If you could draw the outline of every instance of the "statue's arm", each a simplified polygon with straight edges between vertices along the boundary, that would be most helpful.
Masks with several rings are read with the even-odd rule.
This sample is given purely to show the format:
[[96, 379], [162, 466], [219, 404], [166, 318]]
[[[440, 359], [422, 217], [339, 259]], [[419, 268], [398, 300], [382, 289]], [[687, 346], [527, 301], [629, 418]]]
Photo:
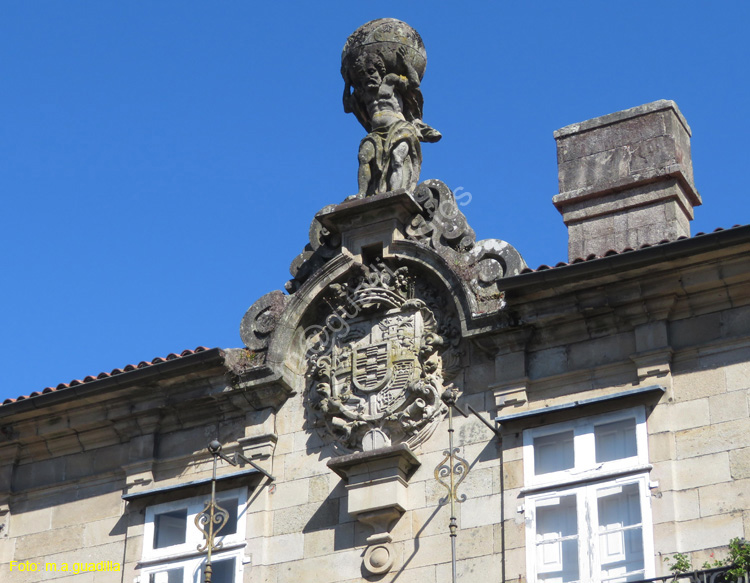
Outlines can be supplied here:
[[406, 81], [408, 84], [408, 88], [413, 89], [418, 89], [420, 86], [420, 82], [418, 73], [406, 58], [406, 48], [402, 46], [398, 49], [397, 53], [399, 64], [403, 67], [406, 72]]
[[384, 77], [383, 82], [384, 85], [389, 86], [397, 90], [402, 93], [407, 91], [410, 87], [408, 78], [394, 73], [389, 73]]
[[346, 82], [343, 95], [343, 105], [345, 113], [352, 113], [354, 110], [352, 104], [352, 99], [351, 87], [350, 83]]

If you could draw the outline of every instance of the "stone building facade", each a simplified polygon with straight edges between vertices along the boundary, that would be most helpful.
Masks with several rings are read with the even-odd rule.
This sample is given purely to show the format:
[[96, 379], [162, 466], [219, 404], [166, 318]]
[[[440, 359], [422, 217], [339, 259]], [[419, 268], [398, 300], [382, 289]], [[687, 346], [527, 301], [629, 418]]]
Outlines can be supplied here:
[[[314, 219], [310, 243], [294, 262], [288, 287], [257, 300], [241, 323], [244, 348], [193, 350], [47, 389], [0, 405], [0, 579], [14, 583], [43, 581], [171, 583], [198, 582], [206, 557], [202, 534], [194, 522], [210, 495], [212, 472], [216, 460], [216, 500], [230, 515], [212, 554], [213, 580], [253, 583], [449, 582], [453, 579], [478, 582], [636, 581], [669, 574], [663, 558], [686, 552], [696, 566], [723, 553], [730, 538], [750, 537], [750, 227], [738, 227], [690, 237], [689, 221], [701, 200], [693, 184], [689, 126], [673, 102], [660, 101], [556, 131], [561, 192], [553, 199], [570, 231], [570, 263], [530, 270], [508, 242], [476, 239], [447, 186], [436, 180], [423, 181], [413, 193], [397, 190], [325, 207]], [[456, 518], [455, 556], [449, 536], [452, 510]], [[213, 439], [221, 443], [223, 458], [207, 449]], [[450, 469], [458, 485], [450, 505]]]

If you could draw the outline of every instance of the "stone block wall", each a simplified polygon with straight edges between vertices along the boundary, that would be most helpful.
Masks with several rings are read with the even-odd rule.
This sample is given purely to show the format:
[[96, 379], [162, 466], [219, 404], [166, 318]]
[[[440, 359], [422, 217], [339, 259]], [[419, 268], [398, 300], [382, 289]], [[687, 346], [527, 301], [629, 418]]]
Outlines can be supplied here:
[[[67, 485], [47, 491], [14, 503], [8, 531], [0, 541], [0, 567], [3, 573], [3, 580], [22, 583], [35, 583], [39, 581], [81, 581], [103, 583], [113, 583], [122, 581], [122, 572], [75, 573], [62, 571], [64, 562], [71, 566], [76, 563], [98, 563], [106, 560], [123, 563], [126, 529], [124, 521], [124, 503], [122, 499], [122, 484], [106, 482], [79, 486]], [[20, 571], [18, 565], [11, 571], [11, 560], [40, 566], [36, 571], [26, 570]], [[58, 570], [52, 570], [51, 564], [55, 564]]]
[[[363, 581], [362, 557], [371, 529], [348, 515], [345, 482], [325, 465], [331, 454], [316, 433], [303, 429], [304, 409], [301, 396], [297, 395], [284, 404], [277, 418], [278, 444], [273, 456], [272, 472], [278, 479], [252, 502], [248, 514], [248, 549], [252, 554], [252, 566], [246, 571], [245, 580], [279, 583], [352, 583]], [[443, 451], [448, 447], [447, 421], [443, 421], [431, 438], [415, 451], [421, 464], [408, 481], [408, 508], [391, 529], [396, 557], [394, 569], [383, 580], [396, 579], [400, 582], [449, 582], [451, 578], [451, 553], [449, 533], [449, 505], [440, 503], [447, 491], [435, 481], [434, 470], [444, 459]], [[496, 581], [500, 570], [498, 527], [500, 520], [499, 488], [500, 468], [494, 435], [476, 418], [459, 417], [455, 421], [457, 442], [463, 445], [461, 454], [471, 464], [471, 470], [459, 489], [468, 499], [457, 506], [460, 529], [457, 541], [458, 572], [479, 582]], [[484, 393], [472, 397], [471, 401], [484, 408]]]
[[664, 555], [680, 552], [692, 552], [694, 566], [699, 567], [713, 552], [718, 559], [730, 538], [750, 536], [750, 367], [746, 355], [747, 347], [712, 354], [702, 355], [679, 355], [673, 367], [672, 393], [669, 402], [656, 408], [649, 419], [650, 453], [654, 464], [653, 479], [659, 482], [653, 503], [657, 552]]

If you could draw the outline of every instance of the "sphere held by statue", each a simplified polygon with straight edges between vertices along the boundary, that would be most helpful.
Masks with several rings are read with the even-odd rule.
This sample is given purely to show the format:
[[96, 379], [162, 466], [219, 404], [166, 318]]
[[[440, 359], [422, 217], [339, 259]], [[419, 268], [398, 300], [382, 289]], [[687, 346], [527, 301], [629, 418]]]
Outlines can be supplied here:
[[365, 52], [373, 52], [379, 55], [383, 61], [388, 71], [396, 71], [400, 68], [397, 55], [399, 48], [404, 47], [406, 59], [409, 64], [418, 74], [420, 80], [424, 77], [426, 66], [426, 51], [421, 37], [417, 31], [407, 24], [399, 20], [391, 18], [384, 18], [371, 21], [363, 25], [350, 35], [343, 48], [342, 55], [342, 75], [347, 79], [347, 72], [351, 70], [357, 59]]

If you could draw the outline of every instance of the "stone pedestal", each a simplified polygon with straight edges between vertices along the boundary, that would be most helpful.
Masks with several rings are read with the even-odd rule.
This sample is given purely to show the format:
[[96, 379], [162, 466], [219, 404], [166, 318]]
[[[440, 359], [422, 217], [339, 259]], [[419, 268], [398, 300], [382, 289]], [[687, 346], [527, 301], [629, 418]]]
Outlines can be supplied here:
[[388, 255], [388, 247], [394, 241], [405, 238], [405, 228], [416, 214], [420, 212], [421, 208], [410, 194], [403, 190], [394, 191], [345, 202], [329, 210], [322, 211], [315, 217], [332, 233], [340, 233], [342, 251], [361, 261], [363, 254], [371, 253], [381, 257]]
[[674, 102], [665, 99], [572, 125], [556, 131], [554, 135], [557, 142], [559, 187], [560, 193], [552, 199], [569, 230], [569, 260], [592, 255], [602, 256], [610, 250], [620, 251], [690, 235], [689, 221], [693, 219], [693, 207], [701, 204], [701, 199], [694, 187], [690, 147], [690, 128]]
[[391, 544], [392, 538], [390, 532], [393, 525], [407, 509], [407, 495], [408, 479], [421, 464], [407, 445], [402, 443], [390, 447], [364, 452], [360, 452], [330, 460], [327, 465], [347, 482], [347, 512], [353, 517], [372, 528], [373, 532], [367, 539], [368, 546], [365, 552], [363, 565], [367, 572], [376, 575], [387, 573], [394, 565], [394, 552]]

